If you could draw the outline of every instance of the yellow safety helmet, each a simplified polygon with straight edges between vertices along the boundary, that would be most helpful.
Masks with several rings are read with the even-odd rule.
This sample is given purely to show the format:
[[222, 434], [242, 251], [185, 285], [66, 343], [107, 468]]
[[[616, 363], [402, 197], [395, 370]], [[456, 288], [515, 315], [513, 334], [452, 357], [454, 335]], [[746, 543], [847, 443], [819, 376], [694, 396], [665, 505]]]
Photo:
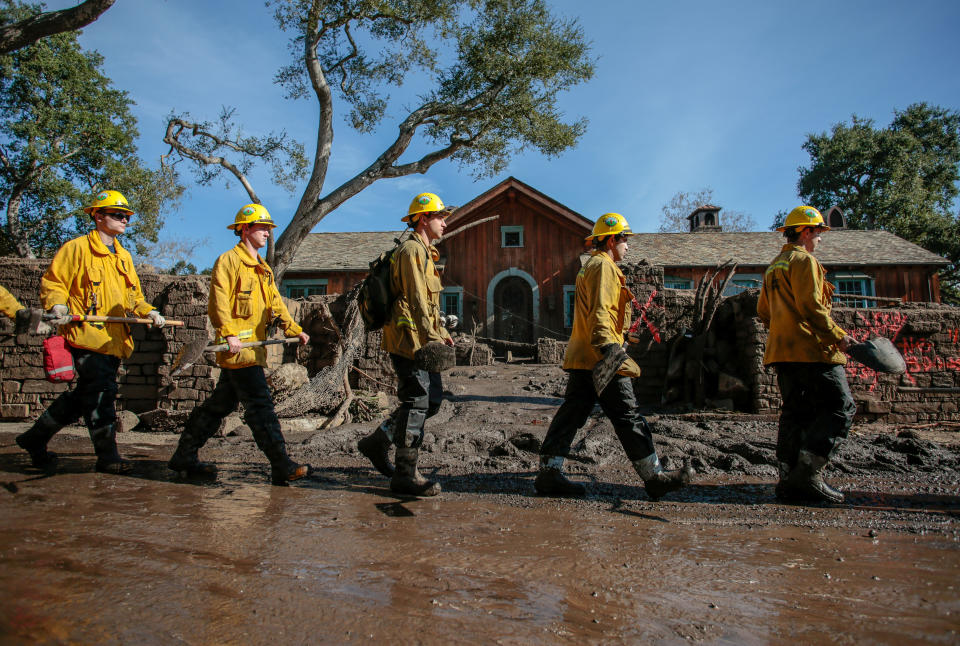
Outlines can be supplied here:
[[272, 228], [276, 226], [266, 208], [259, 204], [248, 204], [241, 208], [236, 214], [234, 223], [226, 227], [236, 231], [238, 227], [253, 224], [266, 224]]
[[435, 194], [427, 192], [417, 195], [412, 201], [408, 210], [408, 214], [401, 219], [401, 221], [408, 222], [412, 224], [416, 221], [416, 216], [425, 213], [441, 212], [445, 211], [445, 207], [441, 199]]
[[120, 192], [112, 190], [107, 190], [99, 192], [95, 195], [93, 203], [83, 208], [83, 210], [86, 214], [91, 215], [95, 209], [106, 208], [111, 208], [122, 211], [128, 215], [133, 215], [134, 211], [130, 208], [127, 200]]
[[608, 213], [603, 215], [596, 221], [591, 235], [586, 237], [584, 241], [588, 242], [593, 239], [617, 234], [628, 235], [633, 235], [629, 225], [623, 216], [617, 213]]
[[817, 227], [826, 230], [830, 230], [830, 227], [826, 225], [821, 214], [816, 208], [809, 206], [798, 206], [791, 211], [787, 216], [785, 220], [784, 226], [779, 227], [775, 230], [782, 232], [791, 227]]

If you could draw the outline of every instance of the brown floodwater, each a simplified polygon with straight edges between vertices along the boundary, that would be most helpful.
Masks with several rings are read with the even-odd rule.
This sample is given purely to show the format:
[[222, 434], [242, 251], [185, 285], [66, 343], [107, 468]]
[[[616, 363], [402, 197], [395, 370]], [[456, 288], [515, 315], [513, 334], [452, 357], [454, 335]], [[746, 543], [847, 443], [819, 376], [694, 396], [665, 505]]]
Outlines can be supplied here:
[[356, 486], [330, 486], [321, 478], [290, 488], [271, 487], [228, 467], [215, 484], [183, 483], [166, 477], [120, 477], [91, 473], [92, 458], [49, 478], [32, 475], [8, 455], [0, 471], [0, 567], [0, 641], [4, 644], [293, 644], [322, 643], [443, 644], [616, 643], [663, 644], [691, 641], [715, 644], [958, 643], [960, 546], [950, 535], [876, 532], [833, 526], [812, 529], [730, 521], [726, 505], [626, 503], [619, 509], [575, 506], [566, 501], [530, 497], [508, 505], [496, 496], [455, 493], [438, 499], [400, 500], [366, 481]]

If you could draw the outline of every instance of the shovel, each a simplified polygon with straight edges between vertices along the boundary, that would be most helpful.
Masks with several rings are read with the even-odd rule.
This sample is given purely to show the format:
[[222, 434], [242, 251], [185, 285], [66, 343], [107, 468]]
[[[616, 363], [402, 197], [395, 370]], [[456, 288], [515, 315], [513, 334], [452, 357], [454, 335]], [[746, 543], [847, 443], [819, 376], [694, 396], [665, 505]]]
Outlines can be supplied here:
[[[221, 352], [229, 349], [229, 345], [225, 343], [216, 345], [207, 345], [207, 339], [201, 338], [184, 345], [178, 353], [171, 367], [170, 377], [174, 377], [188, 369], [201, 358], [205, 352]], [[255, 347], [281, 344], [300, 343], [300, 337], [291, 337], [283, 339], [273, 339], [262, 341], [240, 343], [241, 348]]]

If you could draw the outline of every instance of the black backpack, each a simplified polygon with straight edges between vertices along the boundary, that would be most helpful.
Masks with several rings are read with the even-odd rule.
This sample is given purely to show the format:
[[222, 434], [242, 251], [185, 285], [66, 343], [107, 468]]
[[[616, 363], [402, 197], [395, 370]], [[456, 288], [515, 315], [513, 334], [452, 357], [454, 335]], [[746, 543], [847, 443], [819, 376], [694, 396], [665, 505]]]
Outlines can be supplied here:
[[358, 302], [360, 313], [368, 329], [373, 330], [381, 329], [389, 317], [391, 309], [396, 297], [391, 288], [391, 257], [401, 244], [401, 238], [396, 238], [394, 247], [381, 253], [378, 257], [369, 263], [370, 270], [368, 275], [362, 281], [358, 295]]

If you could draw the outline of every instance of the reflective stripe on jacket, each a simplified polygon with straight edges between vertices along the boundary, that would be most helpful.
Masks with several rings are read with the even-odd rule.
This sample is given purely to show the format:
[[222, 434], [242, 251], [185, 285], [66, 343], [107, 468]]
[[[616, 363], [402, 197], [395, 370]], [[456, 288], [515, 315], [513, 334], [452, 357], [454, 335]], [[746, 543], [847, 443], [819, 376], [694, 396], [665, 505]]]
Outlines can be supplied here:
[[766, 270], [757, 307], [758, 316], [769, 331], [763, 363], [790, 362], [845, 364], [847, 359], [836, 344], [847, 335], [830, 317], [834, 286], [825, 279], [825, 270], [816, 258], [800, 246], [788, 243], [784, 245], [780, 253]]
[[[585, 263], [577, 275], [572, 333], [566, 351], [562, 367], [566, 370], [574, 369], [591, 370], [602, 357], [600, 348], [611, 343], [622, 346], [631, 321], [633, 295], [626, 286], [624, 274], [607, 253], [595, 251]], [[633, 359], [629, 359], [617, 374], [633, 377], [640, 376], [640, 368]]]
[[[275, 316], [280, 316], [286, 337], [298, 336], [303, 329], [293, 320], [278, 291], [272, 270], [258, 254], [251, 255], [242, 242], [217, 258], [212, 274], [208, 305], [208, 314], [216, 332], [218, 343], [222, 343], [227, 336], [237, 336], [241, 342], [247, 342], [267, 340], [267, 328]], [[242, 368], [254, 365], [266, 366], [266, 348], [260, 347], [244, 348], [235, 355], [226, 351], [217, 353], [217, 364], [223, 368]]]
[[[87, 235], [69, 241], [59, 249], [41, 280], [41, 303], [45, 311], [58, 304], [66, 304], [71, 314], [124, 317], [132, 313], [143, 318], [155, 308], [145, 300], [130, 253], [122, 248], [118, 240], [114, 240], [115, 253], [111, 253], [95, 229]], [[129, 357], [135, 348], [128, 325], [120, 323], [103, 323], [81, 322], [60, 326], [60, 332], [72, 346], [122, 358]]]
[[23, 305], [6, 289], [0, 285], [0, 312], [11, 318], [15, 317], [17, 311], [23, 309]]
[[409, 239], [403, 242], [391, 256], [391, 289], [397, 297], [392, 307], [390, 316], [383, 328], [382, 347], [387, 352], [411, 359], [421, 346], [430, 341], [443, 341], [450, 338], [448, 331], [441, 325], [439, 302], [442, 284], [434, 262], [440, 257], [435, 247], [426, 245], [418, 235], [414, 235]]

